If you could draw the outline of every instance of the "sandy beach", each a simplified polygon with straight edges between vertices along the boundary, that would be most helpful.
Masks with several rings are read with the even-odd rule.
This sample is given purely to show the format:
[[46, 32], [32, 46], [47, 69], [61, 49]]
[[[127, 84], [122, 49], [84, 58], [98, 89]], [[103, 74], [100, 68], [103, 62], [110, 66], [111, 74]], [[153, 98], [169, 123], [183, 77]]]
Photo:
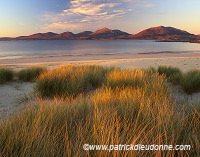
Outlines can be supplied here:
[[[43, 66], [51, 68], [64, 64], [89, 65], [87, 64], [94, 65], [111, 66], [123, 68], [133, 68], [131, 67], [142, 69], [140, 68], [157, 67], [160, 65], [172, 66], [180, 68], [184, 72], [189, 70], [196, 69], [200, 69], [200, 52], [161, 52], [155, 53], [140, 53], [134, 54], [136, 53], [112, 54], [102, 54], [74, 55], [70, 55], [38, 56], [16, 57], [10, 58], [0, 58], [0, 67], [8, 67], [13, 69], [17, 71], [23, 68], [34, 66]], [[4, 85], [0, 85], [0, 113], [4, 113], [8, 111], [10, 113], [15, 109], [20, 107], [23, 103], [22, 102], [33, 93], [34, 89], [33, 88], [33, 83], [27, 83], [11, 82], [13, 83], [8, 83]], [[199, 98], [200, 98], [199, 94], [194, 94], [189, 96], [183, 93], [180, 96], [180, 93], [176, 93], [182, 100], [187, 99], [193, 102], [200, 101]]]
[[199, 69], [200, 67], [200, 52], [198, 51], [193, 52], [193, 51], [187, 52], [181, 51], [175, 52], [168, 51], [164, 52], [160, 52], [138, 53], [120, 53], [98, 54], [91, 54], [93, 53], [88, 54], [80, 55], [82, 54], [70, 55], [49, 55], [33, 56], [29, 56], [5, 57], [0, 58], [0, 67], [8, 67], [16, 69], [20, 69], [29, 66], [40, 66], [38, 65], [50, 67], [53, 66], [57, 66], [61, 64], [89, 64], [114, 66], [124, 68], [134, 67], [137, 68], [147, 68], [151, 66], [156, 67], [160, 65], [174, 66], [179, 68], [184, 71], [190, 70], [193, 69]]
[[34, 83], [26, 82], [12, 82], [2, 85], [0, 85], [0, 118], [1, 116], [5, 117], [10, 115], [21, 109], [27, 101], [31, 99], [34, 95], [34, 91], [33, 89]]

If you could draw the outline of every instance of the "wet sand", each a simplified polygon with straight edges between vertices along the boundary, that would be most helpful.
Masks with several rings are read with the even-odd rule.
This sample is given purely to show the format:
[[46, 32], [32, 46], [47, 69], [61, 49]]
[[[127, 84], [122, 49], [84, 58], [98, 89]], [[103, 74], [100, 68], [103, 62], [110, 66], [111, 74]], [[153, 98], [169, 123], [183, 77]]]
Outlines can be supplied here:
[[193, 52], [193, 51], [188, 52], [180, 51], [178, 52], [165, 51], [161, 52], [157, 52], [139, 53], [123, 53], [95, 54], [93, 53], [81, 55], [82, 54], [71, 55], [65, 54], [67, 55], [49, 55], [33, 56], [29, 56], [5, 57], [1, 57], [0, 60], [0, 67], [10, 67], [15, 69], [22, 68], [29, 66], [41, 65], [44, 66], [56, 66], [62, 64], [88, 64], [107, 65], [111, 65], [120, 67], [125, 68], [133, 67], [138, 68], [146, 68], [151, 66], [156, 67], [159, 65], [169, 65], [173, 66], [178, 67], [184, 71], [186, 71], [192, 69], [199, 69], [200, 67], [200, 52], [198, 51]]

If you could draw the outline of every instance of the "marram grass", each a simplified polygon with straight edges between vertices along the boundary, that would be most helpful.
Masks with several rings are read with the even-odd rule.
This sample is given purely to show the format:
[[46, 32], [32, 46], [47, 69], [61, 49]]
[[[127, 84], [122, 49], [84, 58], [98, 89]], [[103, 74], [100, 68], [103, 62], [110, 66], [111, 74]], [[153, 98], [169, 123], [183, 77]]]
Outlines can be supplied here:
[[98, 66], [76, 66], [68, 65], [70, 66], [65, 66], [59, 67], [43, 73], [39, 78], [36, 85], [36, 89], [39, 94], [43, 97], [66, 96], [76, 96], [84, 92], [88, 92], [95, 89], [100, 86], [101, 86], [103, 82], [106, 75], [112, 68], [105, 68]]
[[12, 69], [4, 68], [0, 68], [0, 84], [4, 84], [5, 83], [13, 80], [15, 73]]
[[[79, 79], [83, 82], [92, 83], [89, 81], [99, 82], [99, 85], [94, 88], [89, 92], [84, 90], [86, 86], [79, 86], [83, 90], [73, 99], [68, 99], [65, 94], [63, 99], [55, 98], [52, 100], [45, 100], [39, 99], [34, 102], [30, 102], [27, 107], [16, 115], [7, 119], [0, 123], [0, 156], [10, 156], [31, 157], [46, 156], [51, 157], [55, 156], [78, 157], [86, 156], [91, 157], [104, 157], [139, 156], [170, 156], [175, 157], [196, 156], [200, 156], [200, 143], [199, 138], [200, 120], [199, 109], [191, 106], [187, 109], [177, 110], [175, 106], [177, 105], [170, 93], [169, 87], [164, 76], [160, 76], [156, 73], [151, 74], [140, 70], [131, 69], [131, 70], [108, 69], [100, 67], [68, 67], [68, 71], [73, 79], [70, 80], [66, 72], [66, 67], [61, 71], [59, 76], [55, 73], [57, 69], [53, 72], [43, 74], [39, 80], [50, 78], [50, 80], [55, 77], [65, 78], [69, 81], [76, 81]], [[83, 151], [83, 145], [86, 144], [98, 145], [137, 144], [150, 144], [163, 145], [168, 144], [177, 145], [191, 145], [193, 149], [186, 151], [112, 151]], [[96, 80], [94, 78], [93, 73], [99, 74]], [[88, 76], [88, 71], [92, 72], [92, 76]]]
[[196, 92], [200, 92], [200, 70], [192, 70], [183, 74], [183, 77], [181, 81], [181, 85], [184, 91], [187, 91], [185, 92], [190, 94]]
[[180, 69], [170, 66], [159, 66], [157, 70], [160, 75], [162, 75], [166, 76], [167, 80], [172, 83], [176, 85], [180, 85], [184, 92], [191, 94], [196, 92], [200, 92], [200, 70], [191, 70], [187, 72], [183, 73]]
[[36, 80], [42, 72], [46, 71], [46, 68], [42, 67], [29, 67], [31, 68], [26, 68], [21, 70], [17, 72], [17, 76], [20, 81], [30, 82], [35, 81], [36, 81]]
[[175, 84], [180, 84], [180, 83], [182, 79], [182, 71], [178, 68], [170, 66], [159, 66], [158, 69], [158, 73], [162, 75], [162, 74], [166, 76], [169, 82], [171, 82]]

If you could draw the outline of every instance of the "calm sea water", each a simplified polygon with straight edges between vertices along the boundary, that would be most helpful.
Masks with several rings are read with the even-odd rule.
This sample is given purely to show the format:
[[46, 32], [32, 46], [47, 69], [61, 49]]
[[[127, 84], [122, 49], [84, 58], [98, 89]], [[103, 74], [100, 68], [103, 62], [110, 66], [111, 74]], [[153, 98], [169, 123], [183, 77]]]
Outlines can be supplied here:
[[152, 40], [35, 40], [33, 41], [0, 41], [0, 57], [9, 56], [13, 56], [36, 55], [45, 55], [68, 54], [77, 54], [100, 53], [117, 53], [138, 52], [149, 52], [172, 51], [200, 51], [200, 44], [194, 43], [190, 43], [168, 42], [155, 42]]

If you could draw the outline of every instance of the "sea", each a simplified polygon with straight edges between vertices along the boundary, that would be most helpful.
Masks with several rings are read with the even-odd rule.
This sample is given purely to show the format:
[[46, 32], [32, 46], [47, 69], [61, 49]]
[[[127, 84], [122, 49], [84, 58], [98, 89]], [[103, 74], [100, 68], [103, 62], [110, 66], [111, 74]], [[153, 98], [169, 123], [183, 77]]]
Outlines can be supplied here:
[[21, 40], [19, 41], [0, 41], [0, 58], [7, 57], [27, 56], [30, 55], [53, 55], [72, 54], [76, 55], [77, 54], [93, 54], [104, 53], [102, 54], [111, 53], [150, 53], [154, 52], [175, 51], [200, 51], [200, 44], [196, 43], [178, 42], [155, 42], [155, 40]]

